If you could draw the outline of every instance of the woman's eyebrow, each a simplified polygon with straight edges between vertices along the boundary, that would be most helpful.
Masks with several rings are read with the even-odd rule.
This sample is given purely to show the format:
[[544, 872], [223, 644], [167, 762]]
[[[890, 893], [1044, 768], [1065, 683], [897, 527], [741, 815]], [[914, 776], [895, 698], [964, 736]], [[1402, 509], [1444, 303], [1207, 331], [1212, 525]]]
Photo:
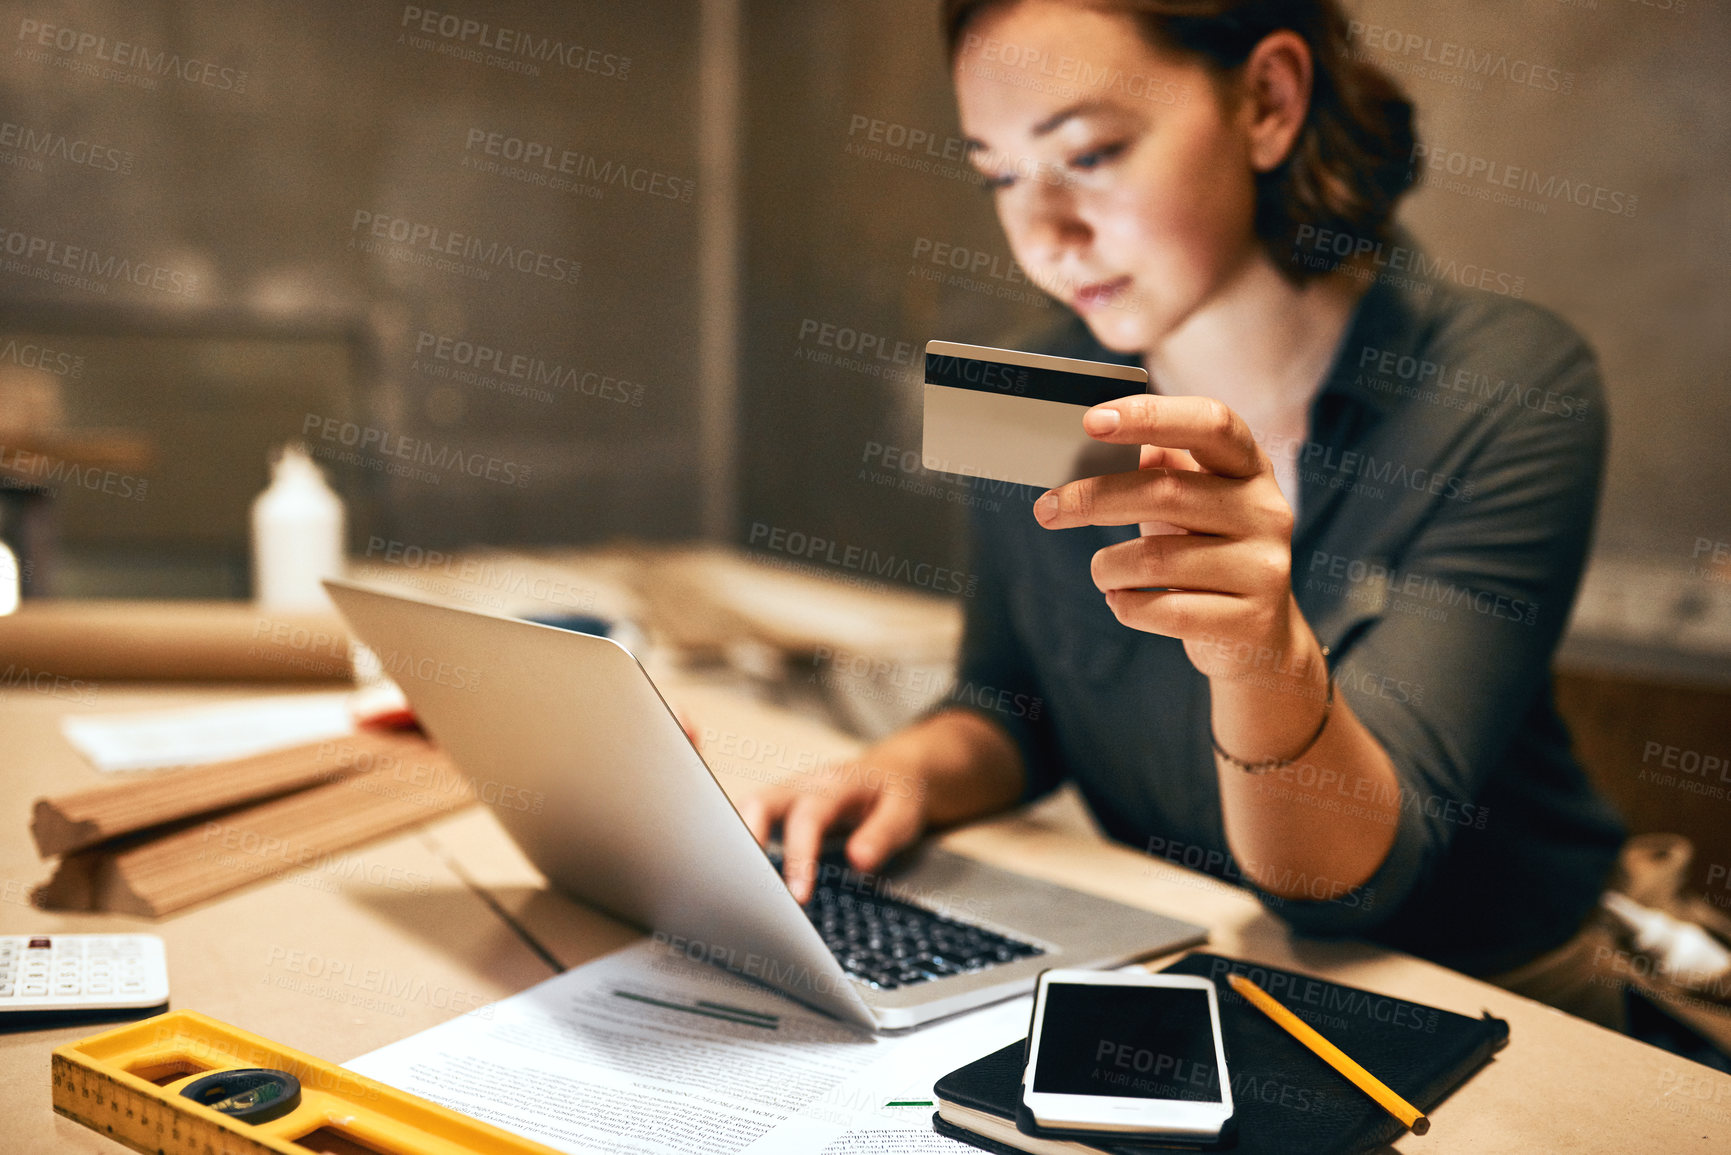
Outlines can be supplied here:
[[1060, 110], [1037, 124], [1031, 129], [1031, 136], [1038, 137], [1047, 135], [1069, 120], [1103, 110], [1107, 105], [1106, 101], [1098, 99], [1092, 99], [1076, 103]]
[[[1035, 124], [1030, 131], [1031, 136], [1037, 138], [1050, 134], [1069, 120], [1101, 111], [1108, 107], [1108, 102], [1098, 99], [1090, 99], [1073, 104], [1062, 109]], [[965, 138], [964, 143], [966, 153], [970, 155], [980, 151], [988, 151], [989, 147], [986, 143], [974, 138]]]

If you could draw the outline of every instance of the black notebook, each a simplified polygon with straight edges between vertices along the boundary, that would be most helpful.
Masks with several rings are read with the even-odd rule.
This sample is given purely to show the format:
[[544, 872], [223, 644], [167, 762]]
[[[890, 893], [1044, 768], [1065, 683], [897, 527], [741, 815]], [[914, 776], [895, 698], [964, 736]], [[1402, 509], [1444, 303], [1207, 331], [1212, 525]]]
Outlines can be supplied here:
[[[1358, 1088], [1231, 989], [1225, 976], [1234, 971], [1248, 977], [1421, 1111], [1430, 1111], [1507, 1043], [1508, 1023], [1487, 1014], [1477, 1019], [1292, 972], [1207, 953], [1191, 953], [1163, 972], [1208, 977], [1217, 987], [1230, 1084], [1235, 1102], [1236, 1136], [1214, 1149], [1250, 1155], [1300, 1155], [1362, 1150], [1389, 1143], [1405, 1128]], [[933, 1126], [940, 1132], [995, 1152], [1090, 1150], [1083, 1143], [1026, 1136], [1015, 1130], [1026, 1044], [1024, 1039], [943, 1076], [934, 1088], [941, 1107]], [[1094, 1148], [1127, 1155], [1156, 1150], [1198, 1151], [1198, 1147], [1095, 1139]]]

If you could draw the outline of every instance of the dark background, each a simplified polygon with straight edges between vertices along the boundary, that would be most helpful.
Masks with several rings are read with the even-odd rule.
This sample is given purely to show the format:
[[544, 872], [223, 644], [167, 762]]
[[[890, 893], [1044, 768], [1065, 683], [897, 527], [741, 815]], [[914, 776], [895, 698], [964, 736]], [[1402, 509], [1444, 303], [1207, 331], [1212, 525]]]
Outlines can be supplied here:
[[[198, 291], [180, 296], [116, 282], [99, 294], [0, 268], [0, 336], [45, 335], [86, 357], [81, 377], [54, 380], [67, 428], [131, 431], [149, 448], [143, 501], [65, 486], [57, 496], [60, 554], [37, 590], [70, 594], [244, 594], [246, 503], [264, 483], [266, 454], [316, 413], [526, 468], [521, 485], [447, 474], [437, 483], [326, 461], [350, 503], [353, 548], [378, 535], [427, 547], [706, 537], [743, 543], [760, 523], [947, 566], [962, 558], [961, 505], [892, 451], [918, 448], [918, 392], [905, 355], [931, 337], [998, 342], [1060, 318], [1016, 276], [984, 193], [945, 152], [957, 129], [931, 0], [752, 0], [736, 3], [447, 4], [440, 11], [595, 49], [593, 71], [545, 63], [531, 76], [407, 44], [403, 4], [90, 2], [0, 4], [0, 120], [127, 153], [129, 173], [1, 148], [0, 227], [196, 274]], [[1358, 39], [1415, 97], [1427, 141], [1634, 197], [1632, 217], [1554, 201], [1542, 213], [1436, 187], [1414, 192], [1403, 218], [1433, 253], [1502, 270], [1581, 329], [1601, 353], [1613, 411], [1612, 465], [1580, 627], [1686, 656], [1731, 649], [1731, 612], [1697, 553], [1731, 537], [1725, 386], [1731, 93], [1722, 81], [1731, 23], [1720, 3], [1363, 0], [1350, 8], [1365, 23], [1532, 63], [1567, 77], [1566, 93], [1422, 70], [1423, 56]], [[575, 285], [498, 270], [485, 282], [352, 249], [356, 211], [384, 213], [581, 261]], [[598, 198], [465, 168], [468, 133], [493, 130], [693, 184], [688, 202], [605, 185]], [[414, 346], [422, 333], [471, 341], [631, 383], [640, 405], [565, 390], [544, 400], [432, 376]], [[244, 91], [159, 76], [153, 90], [71, 70], [90, 55], [36, 47], [28, 20], [203, 60], [246, 75]], [[921, 278], [937, 245], [980, 254], [991, 270], [962, 287]], [[853, 365], [813, 363], [852, 333], [877, 344]], [[0, 390], [0, 442], [16, 433], [18, 407]], [[734, 93], [738, 121], [716, 113], [714, 92]]]

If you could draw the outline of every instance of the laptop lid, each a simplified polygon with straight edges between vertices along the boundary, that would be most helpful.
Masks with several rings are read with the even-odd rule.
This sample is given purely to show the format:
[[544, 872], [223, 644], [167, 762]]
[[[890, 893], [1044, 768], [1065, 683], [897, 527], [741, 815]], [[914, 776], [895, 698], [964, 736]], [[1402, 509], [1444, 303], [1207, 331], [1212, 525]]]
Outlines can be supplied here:
[[401, 687], [428, 733], [474, 781], [477, 791], [529, 858], [555, 885], [594, 907], [643, 927], [682, 937], [688, 957], [707, 957], [841, 1019], [874, 1027], [874, 1016], [793, 897], [635, 657], [609, 639], [427, 602], [334, 579], [324, 585], [357, 638], [376, 653], [385, 672]]

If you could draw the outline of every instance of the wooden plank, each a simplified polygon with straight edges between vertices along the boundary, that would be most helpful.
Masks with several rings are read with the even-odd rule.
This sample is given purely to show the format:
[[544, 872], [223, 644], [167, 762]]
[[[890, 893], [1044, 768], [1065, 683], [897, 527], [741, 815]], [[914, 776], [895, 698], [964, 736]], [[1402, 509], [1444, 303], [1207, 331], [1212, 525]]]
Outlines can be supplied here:
[[441, 752], [425, 743], [417, 756], [264, 802], [194, 818], [165, 833], [81, 851], [64, 858], [53, 876], [32, 895], [36, 905], [54, 910], [96, 910], [152, 916], [162, 915], [297, 868], [313, 868], [340, 878], [387, 869], [381, 864], [339, 852], [396, 831], [453, 813], [475, 801], [472, 785]]
[[431, 748], [423, 736], [414, 733], [362, 731], [350, 737], [289, 748], [243, 759], [178, 770], [158, 772], [70, 794], [36, 800], [30, 828], [39, 853], [45, 858], [87, 848], [108, 840], [205, 813], [265, 799], [428, 754]]

